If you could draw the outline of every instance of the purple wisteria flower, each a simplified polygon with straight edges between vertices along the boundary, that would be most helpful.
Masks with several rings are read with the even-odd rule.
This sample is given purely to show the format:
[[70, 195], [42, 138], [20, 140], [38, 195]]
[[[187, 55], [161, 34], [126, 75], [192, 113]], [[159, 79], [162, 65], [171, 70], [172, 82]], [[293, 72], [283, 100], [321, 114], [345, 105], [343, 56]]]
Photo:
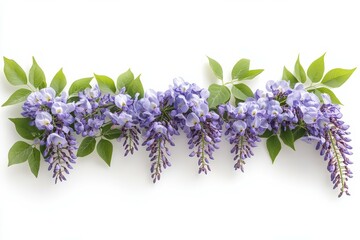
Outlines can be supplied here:
[[116, 107], [112, 111], [114, 112], [108, 112], [107, 114], [111, 120], [113, 125], [112, 126], [113, 130], [115, 128], [120, 130], [120, 136], [118, 139], [120, 142], [123, 138], [124, 140], [123, 146], [125, 147], [125, 157], [129, 153], [133, 154], [134, 150], [138, 150], [139, 141], [139, 137], [140, 131], [137, 125], [138, 122], [136, 116], [136, 110], [135, 108], [138, 96], [136, 95], [135, 99], [132, 99], [130, 95], [124, 93], [125, 91], [125, 87], [114, 98], [114, 103]]
[[332, 104], [328, 95], [322, 95], [322, 101], [313, 93], [307, 91], [302, 84], [298, 82], [292, 89], [287, 81], [267, 81], [266, 90], [256, 90], [253, 96], [234, 106], [228, 103], [220, 106], [216, 111], [209, 109], [208, 103], [209, 91], [187, 82], [180, 78], [175, 78], [172, 86], [164, 92], [147, 91], [144, 98], [138, 100], [138, 94], [133, 99], [123, 87], [116, 95], [102, 94], [97, 85], [78, 93], [79, 101], [69, 103], [66, 92], [58, 96], [53, 88], [45, 88], [30, 94], [23, 106], [22, 115], [31, 120], [30, 124], [37, 127], [42, 133], [41, 139], [35, 139], [33, 143], [42, 145], [44, 160], [49, 163], [49, 170], [53, 171], [54, 182], [66, 180], [65, 176], [76, 160], [77, 143], [74, 134], [92, 137], [105, 137], [104, 129], [118, 129], [118, 140], [123, 142], [125, 149], [125, 156], [138, 150], [140, 133], [144, 140], [142, 144], [149, 153], [151, 164], [151, 176], [154, 183], [160, 179], [163, 169], [171, 166], [169, 146], [174, 146], [173, 135], [179, 135], [179, 128], [185, 132], [191, 152], [189, 156], [198, 158], [199, 173], [207, 174], [211, 169], [209, 163], [221, 139], [223, 125], [225, 125], [225, 136], [232, 146], [231, 152], [234, 156], [234, 169], [244, 171], [245, 160], [254, 155], [253, 149], [263, 136], [279, 135], [301, 129], [304, 134], [303, 139], [317, 142], [316, 148], [327, 163], [327, 168], [330, 173], [334, 188], [340, 187], [339, 197], [345, 193], [349, 195], [347, 181], [353, 175], [348, 166], [352, 163], [347, 156], [352, 155], [348, 130], [349, 126], [343, 122], [339, 106]]
[[219, 111], [226, 119], [225, 130], [226, 128], [225, 135], [232, 146], [231, 153], [235, 154], [234, 158], [235, 164], [234, 166], [235, 170], [240, 169], [243, 173], [244, 169], [245, 159], [249, 158], [254, 155], [252, 149], [252, 148], [256, 146], [256, 142], [260, 142], [259, 136], [263, 134], [268, 127], [266, 105], [259, 103], [256, 99], [250, 98], [246, 102], [240, 103], [235, 107], [229, 104], [220, 106]]
[[[353, 154], [350, 150], [353, 148], [349, 145], [350, 139], [346, 136], [350, 134], [348, 131], [349, 126], [340, 120], [342, 116], [339, 106], [331, 103], [330, 97], [326, 94], [322, 94], [323, 103], [321, 103], [318, 97], [313, 93], [307, 91], [301, 83], [297, 83], [292, 90], [283, 83], [272, 82], [267, 84], [267, 88], [282, 105], [283, 112], [287, 112], [287, 115], [282, 117], [279, 122], [283, 128], [288, 128], [293, 129], [296, 127], [300, 127], [306, 130], [305, 136], [305, 140], [310, 141], [316, 140], [316, 149], [320, 151], [320, 155], [324, 156], [324, 160], [328, 162], [328, 170], [331, 174], [331, 180], [334, 184], [334, 188], [340, 187], [339, 198], [345, 193], [349, 195], [347, 182], [348, 178], [352, 178], [352, 173], [348, 166], [351, 162], [347, 156]], [[275, 127], [270, 116], [269, 121], [272, 131]]]
[[350, 125], [347, 125], [341, 120], [342, 116], [339, 106], [331, 103], [328, 95], [323, 94], [324, 103], [319, 108], [318, 114], [314, 118], [313, 122], [306, 125], [309, 136], [317, 141], [316, 148], [328, 163], [327, 169], [331, 174], [331, 180], [334, 185], [334, 189], [338, 187], [340, 188], [340, 192], [338, 196], [340, 197], [345, 193], [350, 196], [347, 183], [348, 178], [352, 178], [352, 171], [350, 170], [348, 165], [353, 164], [348, 157], [348, 155], [352, 155], [351, 149], [353, 148], [348, 143], [352, 140], [347, 136], [351, 133], [347, 131]]
[[109, 108], [113, 106], [113, 102], [112, 98], [110, 94], [106, 94], [102, 95], [99, 88], [96, 84], [93, 88], [89, 88], [83, 91], [78, 93], [79, 100], [76, 104], [74, 114], [75, 112], [75, 120], [74, 127], [77, 134], [81, 134], [83, 137], [88, 136], [94, 136], [98, 133], [105, 122], [105, 119], [109, 110]]
[[174, 107], [173, 107], [175, 99], [171, 89], [164, 92], [156, 92], [152, 90], [146, 91], [145, 97], [139, 100], [136, 104], [137, 120], [142, 128], [144, 129], [143, 134], [144, 141], [142, 145], [147, 147], [146, 150], [150, 152], [149, 156], [152, 163], [150, 169], [152, 178], [154, 183], [159, 180], [163, 169], [172, 166], [168, 159], [170, 152], [168, 148], [168, 145], [174, 146], [173, 135], [179, 135], [178, 129], [178, 125], [174, 118], [170, 114]]
[[174, 109], [171, 114], [177, 121], [186, 134], [187, 138], [189, 139], [188, 143], [189, 147], [192, 151], [190, 154], [191, 157], [196, 156], [198, 159], [199, 173], [204, 172], [206, 175], [211, 169], [208, 161], [213, 159], [213, 152], [219, 148], [218, 144], [221, 140], [222, 128], [222, 121], [218, 114], [213, 111], [210, 111], [208, 106], [207, 99], [209, 96], [208, 90], [201, 88], [195, 84], [186, 83], [181, 77], [174, 80], [174, 85], [172, 89], [175, 99]]
[[55, 182], [66, 180], [64, 173], [69, 174], [69, 169], [73, 168], [71, 164], [75, 163], [76, 157], [75, 152], [77, 148], [76, 140], [73, 135], [72, 125], [74, 122], [74, 118], [72, 114], [75, 108], [75, 103], [67, 103], [67, 96], [65, 92], [60, 96], [56, 97], [55, 89], [49, 88], [44, 88], [37, 92], [31, 93], [24, 104], [22, 115], [31, 119], [33, 124], [40, 130], [45, 130], [40, 141], [37, 138], [34, 143], [39, 142], [45, 149], [42, 153], [45, 159], [45, 161], [49, 163], [49, 170], [53, 169], [53, 177], [55, 178]]

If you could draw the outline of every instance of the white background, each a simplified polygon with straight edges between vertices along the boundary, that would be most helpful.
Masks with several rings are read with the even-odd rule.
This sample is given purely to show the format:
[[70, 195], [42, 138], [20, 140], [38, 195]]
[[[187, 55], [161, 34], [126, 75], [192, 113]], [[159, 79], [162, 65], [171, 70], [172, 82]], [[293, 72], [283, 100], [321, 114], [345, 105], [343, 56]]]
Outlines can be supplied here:
[[[0, 108], [0, 154], [0, 240], [38, 239], [260, 239], [360, 239], [358, 227], [360, 212], [360, 169], [358, 150], [359, 141], [358, 104], [360, 71], [357, 71], [347, 83], [335, 92], [343, 102], [344, 120], [351, 125], [354, 151], [352, 168], [355, 176], [349, 183], [352, 196], [337, 199], [338, 191], [333, 189], [326, 166], [312, 145], [301, 142], [296, 143], [297, 152], [284, 148], [273, 166], [262, 142], [255, 151], [256, 156], [247, 162], [244, 174], [234, 171], [229, 144], [223, 142], [212, 163], [212, 172], [207, 176], [197, 174], [196, 159], [187, 157], [188, 152], [184, 136], [177, 137], [171, 160], [173, 166], [165, 171], [160, 182], [155, 185], [151, 183], [147, 153], [142, 149], [134, 155], [125, 159], [119, 143], [115, 149], [112, 167], [108, 168], [95, 154], [79, 160], [66, 183], [54, 185], [46, 164], [42, 164], [38, 179], [34, 178], [26, 164], [7, 168], [7, 153], [12, 144], [20, 139], [8, 117], [19, 117], [20, 106]], [[305, 67], [313, 60], [326, 51], [327, 70], [334, 67], [352, 68], [360, 64], [359, 11], [355, 1], [188, 1], [63, 1], [38, 1], [0, 0], [0, 55], [14, 59], [27, 70], [31, 67], [31, 56], [35, 56], [49, 81], [62, 66], [69, 82], [95, 73], [108, 75], [115, 78], [130, 67], [136, 73], [141, 73], [145, 88], [165, 89], [177, 75], [205, 87], [215, 81], [207, 64], [206, 54], [223, 64], [225, 77], [229, 79], [232, 66], [239, 58], [251, 58], [253, 68], [264, 68], [265, 72], [257, 79], [249, 83], [252, 88], [263, 88], [267, 79], [280, 79], [284, 63], [291, 69], [299, 52]], [[0, 102], [3, 103], [14, 89], [0, 73]]]

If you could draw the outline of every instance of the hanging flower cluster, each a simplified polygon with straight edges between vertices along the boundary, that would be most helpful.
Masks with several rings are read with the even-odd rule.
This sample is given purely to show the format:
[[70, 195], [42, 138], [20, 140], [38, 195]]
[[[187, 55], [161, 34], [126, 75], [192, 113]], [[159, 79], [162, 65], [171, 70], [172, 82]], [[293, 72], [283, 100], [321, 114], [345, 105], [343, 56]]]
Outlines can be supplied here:
[[[4, 72], [9, 82], [15, 85], [28, 85], [30, 89], [18, 89], [4, 105], [9, 105], [24, 101], [21, 114], [25, 118], [16, 118], [10, 119], [15, 125], [18, 132], [24, 139], [31, 140], [32, 144], [21, 141], [15, 143], [9, 152], [9, 165], [20, 163], [27, 161], [34, 175], [38, 175], [41, 156], [49, 165], [48, 169], [52, 171], [55, 182], [64, 180], [78, 157], [84, 157], [96, 149], [100, 157], [110, 166], [113, 148], [111, 140], [117, 139], [124, 149], [124, 155], [134, 154], [141, 144], [149, 153], [151, 177], [154, 183], [159, 180], [164, 169], [171, 166], [171, 147], [175, 146], [174, 138], [183, 131], [187, 136], [190, 157], [196, 157], [199, 167], [198, 172], [207, 174], [211, 170], [209, 161], [214, 159], [213, 153], [218, 147], [223, 135], [230, 144], [235, 163], [233, 168], [244, 171], [245, 161], [254, 155], [254, 148], [264, 137], [270, 156], [273, 162], [281, 149], [281, 142], [294, 149], [294, 142], [298, 139], [316, 143], [316, 148], [327, 163], [327, 169], [330, 173], [334, 188], [340, 188], [339, 198], [344, 193], [349, 195], [347, 182], [352, 176], [349, 157], [351, 150], [348, 126], [341, 120], [342, 116], [338, 105], [339, 101], [330, 89], [322, 86], [336, 86], [337, 82], [323, 74], [323, 69], [314, 69], [314, 65], [324, 60], [322, 56], [310, 65], [307, 74], [312, 83], [309, 88], [304, 84], [308, 78], [298, 60], [295, 66], [295, 76], [284, 67], [283, 81], [267, 81], [266, 90], [258, 90], [254, 92], [240, 81], [253, 78], [263, 71], [261, 69], [249, 70], [249, 60], [243, 59], [236, 63], [232, 72], [233, 81], [221, 85], [213, 84], [208, 89], [204, 89], [193, 83], [189, 83], [180, 78], [175, 79], [172, 86], [162, 93], [151, 90], [144, 92], [139, 77], [135, 78], [130, 70], [120, 75], [116, 84], [110, 77], [95, 75], [97, 85], [90, 87], [91, 78], [86, 78], [75, 81], [71, 86], [68, 94], [63, 91], [67, 81], [61, 70], [57, 73], [48, 88], [43, 72], [34, 59], [29, 75], [29, 83], [25, 73], [15, 61], [5, 58]], [[209, 57], [210, 66], [217, 77], [223, 81], [221, 65]], [[344, 75], [345, 70], [350, 77], [353, 70], [342, 69], [340, 74]], [[232, 96], [235, 100], [235, 106], [228, 101]], [[232, 85], [231, 94], [226, 84]], [[320, 77], [313, 72], [322, 72]], [[79, 137], [84, 137], [78, 145]], [[333, 69], [330, 76], [336, 75]], [[321, 81], [321, 85], [314, 83]]]

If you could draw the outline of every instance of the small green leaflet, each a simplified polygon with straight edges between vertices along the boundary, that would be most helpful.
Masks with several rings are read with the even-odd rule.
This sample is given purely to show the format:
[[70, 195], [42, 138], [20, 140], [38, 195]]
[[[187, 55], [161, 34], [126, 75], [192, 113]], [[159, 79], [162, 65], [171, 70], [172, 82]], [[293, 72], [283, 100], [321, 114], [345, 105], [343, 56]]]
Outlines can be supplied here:
[[56, 74], [52, 80], [50, 86], [51, 87], [54, 89], [57, 94], [59, 96], [65, 87], [67, 83], [66, 78], [63, 72], [62, 67]]
[[244, 78], [249, 71], [250, 64], [250, 60], [248, 59], [240, 59], [234, 66], [232, 70], [232, 79], [244, 79]]
[[40, 89], [45, 88], [47, 85], [45, 75], [43, 71], [40, 67], [36, 61], [34, 57], [33, 58], [33, 63], [31, 69], [30, 67], [29, 76], [29, 81], [35, 88]]
[[115, 128], [113, 129], [111, 124], [110, 124], [103, 126], [101, 129], [102, 133], [102, 137], [103, 136], [108, 139], [110, 140], [115, 139], [120, 137], [121, 133], [120, 129]]
[[294, 142], [301, 138], [305, 136], [306, 132], [306, 130], [304, 128], [300, 127], [296, 127], [296, 128], [292, 130], [294, 141]]
[[300, 80], [301, 83], [305, 83], [306, 81], [306, 75], [304, 69], [301, 64], [300, 61], [300, 57], [299, 55], [295, 64], [294, 70], [296, 78], [299, 80]]
[[26, 139], [31, 140], [35, 139], [35, 138], [40, 136], [42, 133], [42, 131], [38, 130], [35, 126], [31, 126], [30, 124], [31, 120], [28, 118], [9, 118], [9, 120], [13, 122], [15, 126], [16, 130], [20, 136]]
[[323, 54], [323, 55], [311, 63], [307, 71], [307, 75], [312, 82], [320, 82], [323, 76], [325, 67], [324, 66], [324, 60], [325, 54]]
[[268, 138], [273, 135], [273, 132], [267, 129], [260, 137], [263, 138]]
[[234, 97], [239, 100], [244, 101], [249, 97], [253, 97], [253, 93], [252, 90], [245, 84], [241, 83], [239, 84], [233, 85], [231, 91]]
[[38, 149], [34, 148], [32, 148], [32, 150], [28, 158], [28, 163], [32, 173], [33, 173], [35, 177], [38, 177], [38, 174], [40, 166], [40, 151]]
[[290, 82], [290, 86], [293, 87], [298, 81], [296, 77], [284, 66], [283, 71], [282, 79], [285, 80], [291, 81]]
[[69, 89], [69, 95], [73, 95], [73, 94], [77, 96], [78, 92], [85, 90], [87, 88], [91, 88], [90, 83], [93, 78], [94, 77], [90, 77], [88, 78], [84, 78], [77, 80], [73, 82]]
[[13, 85], [26, 85], [27, 83], [27, 77], [25, 72], [24, 71], [14, 60], [3, 57], [4, 61], [4, 73], [9, 83]]
[[209, 87], [210, 97], [209, 95], [208, 102], [209, 108], [214, 108], [221, 104], [223, 104], [229, 101], [231, 94], [228, 88], [225, 86], [220, 85], [216, 84], [211, 84]]
[[223, 71], [221, 65], [215, 60], [209, 57], [208, 58], [209, 64], [213, 72], [218, 79], [223, 80]]
[[94, 74], [95, 77], [99, 86], [100, 90], [106, 93], [114, 93], [116, 92], [116, 88], [114, 82], [110, 77], [103, 75], [98, 75]]
[[240, 79], [238, 80], [249, 80], [253, 79], [264, 71], [264, 69], [252, 69], [254, 70], [250, 70]]
[[335, 88], [339, 87], [346, 82], [356, 69], [357, 68], [349, 69], [336, 68], [331, 70], [323, 77], [322, 84], [323, 84], [330, 87]]
[[338, 99], [334, 93], [334, 92], [327, 88], [323, 87], [315, 89], [321, 93], [325, 93], [329, 95], [331, 99], [331, 101], [332, 103], [342, 105], [342, 104], [339, 99]]
[[102, 139], [98, 142], [97, 147], [97, 152], [99, 155], [107, 164], [109, 167], [111, 164], [112, 155], [113, 149], [113, 145], [110, 141], [103, 139]]
[[272, 161], [272, 163], [274, 163], [276, 158], [279, 153], [281, 149], [281, 143], [277, 135], [273, 135], [269, 137], [266, 142], [267, 149], [269, 153], [270, 157]]
[[18, 141], [11, 147], [8, 153], [8, 166], [10, 166], [16, 164], [22, 163], [28, 160], [29, 156], [32, 152], [32, 147], [31, 145], [27, 143], [22, 141]]
[[7, 106], [19, 103], [24, 102], [30, 94], [31, 92], [30, 90], [21, 88], [21, 89], [16, 90], [8, 99], [2, 106]]
[[119, 75], [119, 77], [117, 79], [117, 89], [120, 90], [124, 87], [128, 86], [130, 82], [134, 80], [134, 75], [130, 69], [127, 70], [127, 71]]
[[295, 151], [294, 141], [294, 137], [292, 131], [289, 129], [285, 129], [287, 130], [281, 130], [280, 137], [285, 145], [289, 146], [291, 148]]
[[88, 155], [90, 154], [94, 151], [96, 143], [96, 141], [94, 137], [87, 137], [82, 140], [82, 141], [77, 152], [77, 156], [79, 157], [83, 157]]
[[143, 98], [144, 94], [144, 89], [140, 79], [140, 74], [138, 77], [129, 83], [126, 87], [126, 91], [130, 96], [134, 98], [137, 92], [138, 94], [139, 92], [139, 98]]

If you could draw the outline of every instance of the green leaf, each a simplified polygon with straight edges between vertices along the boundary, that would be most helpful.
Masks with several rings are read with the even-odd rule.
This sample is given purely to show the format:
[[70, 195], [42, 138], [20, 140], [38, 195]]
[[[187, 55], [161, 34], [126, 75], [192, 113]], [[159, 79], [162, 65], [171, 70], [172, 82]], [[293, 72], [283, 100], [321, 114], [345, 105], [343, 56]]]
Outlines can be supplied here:
[[109, 93], [110, 92], [114, 93], [116, 92], [116, 88], [114, 82], [110, 77], [103, 75], [98, 75], [94, 74], [95, 77], [98, 83], [100, 90], [103, 92]]
[[311, 92], [315, 94], [321, 102], [322, 100], [322, 93], [316, 89], [311, 90], [308, 92]]
[[36, 128], [35, 126], [31, 126], [30, 124], [31, 120], [28, 118], [9, 118], [9, 120], [13, 122], [15, 126], [16, 130], [20, 136], [26, 139], [31, 140], [32, 140], [41, 135], [41, 131]]
[[305, 83], [306, 81], [306, 75], [304, 69], [301, 64], [300, 61], [300, 57], [299, 55], [295, 64], [294, 70], [296, 78], [299, 80], [300, 80], [301, 83]]
[[119, 76], [117, 79], [117, 86], [118, 90], [120, 90], [124, 87], [126, 87], [126, 89], [130, 82], [132, 82], [134, 79], [134, 75], [130, 69], [128, 69], [128, 70], [120, 75]]
[[110, 140], [114, 139], [119, 138], [121, 134], [121, 130], [116, 128], [112, 128], [113, 125], [109, 124], [102, 127], [102, 135], [106, 138]]
[[268, 138], [273, 135], [273, 132], [267, 129], [260, 137], [263, 138]]
[[79, 157], [83, 157], [88, 155], [90, 154], [94, 151], [96, 143], [96, 141], [94, 137], [87, 137], [82, 140], [82, 141], [77, 152], [77, 156]]
[[41, 89], [46, 87], [47, 85], [45, 75], [43, 71], [37, 63], [34, 57], [33, 58], [33, 63], [31, 69], [30, 67], [29, 76], [29, 82], [36, 88]]
[[8, 166], [25, 162], [28, 158], [32, 151], [32, 146], [27, 143], [22, 141], [18, 141], [11, 147], [8, 154], [8, 158], [9, 162], [8, 161]]
[[294, 141], [294, 142], [303, 137], [304, 135], [305, 137], [306, 131], [304, 128], [300, 127], [296, 127], [296, 128], [292, 130]]
[[250, 70], [240, 79], [243, 80], [248, 80], [253, 79], [264, 71], [264, 69], [253, 69], [255, 70]]
[[217, 105], [223, 104], [229, 101], [231, 95], [229, 89], [225, 86], [220, 85], [216, 84], [211, 84], [208, 89], [210, 93], [210, 95], [208, 99], [208, 102], [209, 108], [213, 108], [219, 106]]
[[232, 79], [236, 79], [243, 80], [245, 76], [246, 76], [249, 71], [250, 61], [249, 59], [240, 59], [234, 66], [232, 70]]
[[25, 72], [24, 71], [14, 60], [4, 57], [4, 71], [6, 78], [10, 84], [15, 85], [26, 85], [27, 83], [27, 77]]
[[223, 80], [223, 71], [221, 65], [215, 60], [209, 57], [207, 57], [209, 62], [209, 64], [213, 72], [218, 79]]
[[66, 77], [65, 76], [61, 68], [56, 74], [52, 80], [50, 87], [52, 87], [56, 92], [59, 96], [65, 87], [67, 83]]
[[329, 95], [331, 99], [331, 102], [335, 104], [339, 104], [342, 105], [342, 104], [338, 98], [336, 96], [330, 89], [323, 87], [315, 89], [322, 93], [325, 93]]
[[273, 164], [274, 163], [277, 156], [281, 149], [281, 143], [277, 135], [272, 135], [272, 136], [268, 138], [266, 143], [268, 152], [271, 158]]
[[112, 129], [110, 130], [105, 133], [104, 134], [103, 136], [108, 139], [110, 140], [119, 138], [121, 134], [121, 130], [119, 129]]
[[30, 95], [31, 91], [27, 89], [22, 89], [24, 88], [20, 89], [19, 89], [14, 92], [2, 106], [7, 106], [15, 104], [22, 102], [24, 102], [27, 98]]
[[111, 161], [113, 149], [113, 146], [111, 142], [107, 140], [103, 139], [102, 139], [98, 142], [97, 147], [97, 151], [99, 155], [108, 165], [109, 166], [111, 165]]
[[34, 148], [32, 148], [32, 152], [30, 154], [28, 158], [28, 163], [32, 173], [33, 173], [35, 177], [38, 177], [38, 174], [40, 166], [40, 151], [38, 149]]
[[293, 87], [297, 82], [298, 84], [298, 81], [296, 77], [284, 66], [283, 71], [282, 79], [285, 80], [291, 81], [290, 82], [291, 87]]
[[324, 76], [324, 77], [322, 81], [323, 84], [330, 87], [335, 88], [339, 87], [346, 82], [356, 69], [357, 68], [350, 69], [346, 69], [336, 68], [331, 70]]
[[142, 98], [144, 95], [144, 91], [143, 86], [140, 79], [140, 74], [136, 79], [130, 82], [127, 86], [126, 92], [131, 96], [134, 98], [137, 92], [138, 94], [139, 92], [139, 98]]
[[294, 137], [292, 132], [289, 128], [285, 130], [281, 130], [280, 137], [282, 140], [284, 144], [288, 146], [294, 150], [295, 150], [294, 141]]
[[311, 63], [307, 71], [307, 75], [313, 83], [314, 82], [320, 82], [323, 76], [325, 67], [324, 66], [324, 60], [325, 54], [323, 54], [323, 55]]
[[252, 91], [246, 84], [241, 83], [239, 84], [233, 85], [231, 91], [234, 97], [239, 100], [245, 101], [247, 98], [255, 96], [254, 95]]
[[88, 78], [84, 78], [77, 80], [73, 82], [69, 89], [69, 95], [71, 95], [75, 93], [77, 93], [91, 87], [90, 83], [93, 78], [94, 77], [90, 77]]

